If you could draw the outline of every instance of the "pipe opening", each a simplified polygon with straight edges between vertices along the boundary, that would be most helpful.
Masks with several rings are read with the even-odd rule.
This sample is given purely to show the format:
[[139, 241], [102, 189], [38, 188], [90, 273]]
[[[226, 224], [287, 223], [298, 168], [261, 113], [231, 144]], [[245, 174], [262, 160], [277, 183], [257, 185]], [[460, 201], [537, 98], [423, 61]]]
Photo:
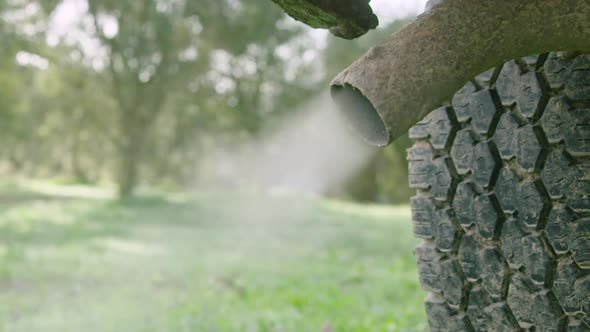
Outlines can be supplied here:
[[339, 107], [349, 125], [368, 143], [379, 147], [386, 146], [390, 141], [389, 133], [384, 122], [370, 101], [357, 89], [350, 85], [346, 84], [344, 85], [332, 85], [331, 90], [332, 99]]

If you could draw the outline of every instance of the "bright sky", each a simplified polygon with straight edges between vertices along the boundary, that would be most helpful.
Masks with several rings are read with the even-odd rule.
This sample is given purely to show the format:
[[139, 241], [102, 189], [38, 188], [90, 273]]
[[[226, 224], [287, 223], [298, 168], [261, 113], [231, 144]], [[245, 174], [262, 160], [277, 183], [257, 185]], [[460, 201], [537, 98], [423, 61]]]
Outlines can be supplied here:
[[[428, 0], [371, 0], [370, 4], [378, 17], [379, 21], [381, 27], [385, 26], [395, 20], [410, 16], [414, 16], [422, 13]], [[314, 38], [321, 48], [325, 47], [325, 43], [327, 32], [328, 31], [318, 29], [310, 31], [311, 36]]]
[[[385, 25], [396, 19], [402, 18], [407, 16], [419, 14], [423, 11], [427, 0], [372, 0], [371, 5], [379, 18], [381, 25]], [[59, 36], [71, 31], [73, 27], [80, 18], [80, 14], [87, 10], [87, 3], [83, 0], [65, 0], [59, 7], [55, 14], [52, 24], [52, 28]]]
[[[84, 14], [87, 10], [87, 4], [86, 0], [65, 0], [54, 13], [50, 25], [47, 41], [50, 45], [56, 45], [60, 37], [72, 42], [76, 41], [80, 43], [86, 54], [92, 54], [97, 55], [97, 62], [101, 57], [100, 46], [97, 40], [88, 37], [86, 33], [80, 30], [80, 21], [84, 19]], [[371, 0], [371, 5], [379, 18], [380, 26], [384, 26], [397, 19], [403, 18], [412, 15], [417, 15], [423, 11], [427, 0]], [[320, 48], [325, 46], [327, 31], [318, 29], [310, 30], [310, 34]], [[117, 24], [104, 19], [102, 23], [105, 28], [105, 33], [115, 35], [117, 32]], [[24, 64], [35, 64], [40, 60], [23, 53], [19, 56], [18, 62]], [[43, 64], [39, 63], [38, 67], [47, 67], [46, 63]], [[97, 63], [98, 67], [101, 67], [102, 63]]]
[[379, 18], [381, 25], [385, 25], [396, 19], [402, 18], [411, 15], [415, 15], [420, 13], [424, 10], [427, 0], [372, 0], [370, 3], [375, 12]]

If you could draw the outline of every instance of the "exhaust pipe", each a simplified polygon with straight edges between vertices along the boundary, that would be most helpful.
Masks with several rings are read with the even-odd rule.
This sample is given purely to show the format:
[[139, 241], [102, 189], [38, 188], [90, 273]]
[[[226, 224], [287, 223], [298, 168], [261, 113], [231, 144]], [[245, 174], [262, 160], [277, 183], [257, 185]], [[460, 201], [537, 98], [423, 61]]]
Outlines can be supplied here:
[[432, 110], [449, 101], [453, 94], [472, 78], [488, 69], [515, 58], [552, 51], [590, 51], [590, 2], [574, 0], [550, 0], [528, 1], [501, 0], [487, 1], [458, 0], [444, 0], [380, 44], [372, 48], [349, 67], [336, 76], [330, 84], [332, 97], [350, 124], [369, 144], [383, 147], [404, 133]]

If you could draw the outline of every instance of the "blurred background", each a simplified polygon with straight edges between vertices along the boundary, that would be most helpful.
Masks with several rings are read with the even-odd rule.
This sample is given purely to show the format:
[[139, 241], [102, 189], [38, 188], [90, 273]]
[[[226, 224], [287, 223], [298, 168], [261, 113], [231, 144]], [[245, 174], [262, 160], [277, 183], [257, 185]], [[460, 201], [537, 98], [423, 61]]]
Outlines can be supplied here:
[[370, 47], [402, 27], [423, 10], [426, 0], [372, 0], [372, 5], [380, 19], [380, 28], [354, 41], [341, 40], [293, 21], [268, 0], [0, 0], [0, 309], [0, 331], [423, 331], [426, 327], [414, 261], [408, 202], [406, 151], [411, 142], [405, 136], [381, 151], [369, 147], [352, 135], [331, 106], [326, 88], [331, 78]]

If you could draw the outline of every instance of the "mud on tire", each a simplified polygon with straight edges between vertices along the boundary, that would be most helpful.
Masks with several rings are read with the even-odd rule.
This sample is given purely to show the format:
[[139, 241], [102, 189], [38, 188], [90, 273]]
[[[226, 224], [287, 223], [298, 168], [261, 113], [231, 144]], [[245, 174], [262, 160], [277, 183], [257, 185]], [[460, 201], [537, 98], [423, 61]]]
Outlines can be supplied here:
[[429, 293], [425, 301], [431, 331], [590, 331], [590, 54], [553, 53], [513, 60], [481, 74], [456, 93], [450, 104], [435, 110], [410, 130], [410, 136], [415, 142], [408, 154], [411, 186], [418, 191], [411, 201], [415, 235], [424, 240], [416, 249], [421, 285]]

